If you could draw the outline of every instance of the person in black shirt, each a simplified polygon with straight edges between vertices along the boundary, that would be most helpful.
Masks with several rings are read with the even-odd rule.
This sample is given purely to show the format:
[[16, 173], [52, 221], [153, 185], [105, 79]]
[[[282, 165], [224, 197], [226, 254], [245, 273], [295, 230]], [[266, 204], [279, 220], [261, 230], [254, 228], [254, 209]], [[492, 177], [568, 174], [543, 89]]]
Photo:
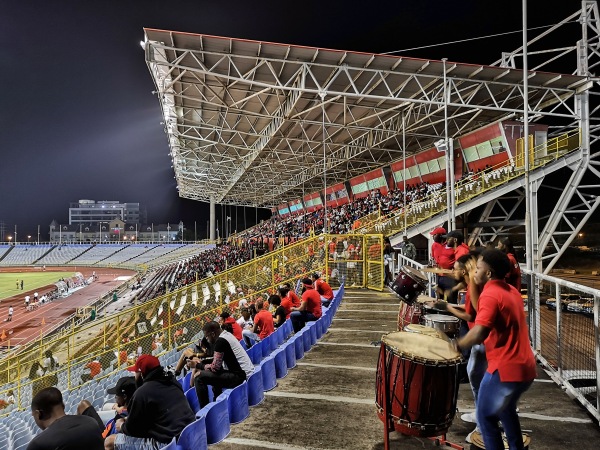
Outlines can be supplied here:
[[104, 450], [104, 445], [100, 430], [96, 421], [90, 417], [79, 415], [65, 415], [62, 392], [54, 387], [47, 387], [36, 394], [31, 403], [32, 415], [38, 427], [45, 431], [35, 437], [28, 445], [27, 450], [53, 450], [59, 448], [63, 450], [79, 450], [83, 448], [87, 450]]
[[213, 353], [212, 347], [207, 340], [205, 336], [203, 338], [193, 345], [193, 347], [187, 348], [182, 352], [175, 368], [175, 376], [180, 376], [183, 369], [185, 367], [186, 361], [193, 357], [201, 359], [203, 363], [210, 362], [206, 360], [212, 357]]
[[193, 358], [187, 362], [189, 368], [199, 370], [199, 374], [194, 379], [194, 383], [199, 402], [201, 408], [209, 403], [208, 386], [212, 386], [215, 399], [219, 396], [224, 388], [232, 388], [241, 384], [254, 370], [254, 366], [240, 343], [230, 332], [222, 330], [217, 322], [207, 322], [203, 329], [204, 334], [210, 344], [213, 344], [214, 354], [212, 364], [204, 364], [197, 358]]
[[268, 300], [269, 304], [273, 305], [276, 308], [273, 314], [274, 327], [277, 328], [285, 323], [286, 317], [285, 308], [281, 304], [281, 297], [278, 295], [271, 295]]
[[152, 344], [153, 340], [152, 331], [152, 326], [150, 321], [148, 320], [145, 312], [141, 311], [139, 314], [139, 318], [135, 325], [135, 333], [137, 341], [137, 345], [141, 347], [141, 353], [148, 354], [152, 353]]
[[141, 384], [134, 393], [128, 408], [128, 416], [124, 419], [117, 420], [116, 426], [120, 433], [111, 435], [106, 438], [104, 447], [108, 450], [115, 448], [122, 450], [134, 449], [139, 450], [160, 448], [179, 435], [187, 425], [195, 420], [195, 416], [184, 394], [181, 386], [172, 373], [165, 371], [156, 357], [148, 354], [143, 354], [138, 357], [135, 365], [126, 369], [135, 372], [136, 384]]

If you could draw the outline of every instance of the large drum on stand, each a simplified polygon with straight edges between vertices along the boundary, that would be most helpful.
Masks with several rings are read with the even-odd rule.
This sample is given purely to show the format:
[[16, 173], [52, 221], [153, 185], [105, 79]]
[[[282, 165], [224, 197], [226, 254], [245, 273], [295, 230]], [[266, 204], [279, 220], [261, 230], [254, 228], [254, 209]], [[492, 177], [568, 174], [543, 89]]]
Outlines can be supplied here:
[[408, 304], [413, 304], [420, 293], [425, 291], [427, 286], [428, 281], [426, 276], [418, 270], [406, 265], [405, 265], [400, 268], [399, 273], [395, 281], [392, 283], [391, 288], [401, 299], [403, 301]]
[[376, 382], [376, 403], [380, 419], [386, 423], [393, 424], [393, 428], [401, 434], [424, 437], [433, 437], [445, 434], [452, 423], [456, 410], [458, 391], [458, 368], [461, 361], [461, 355], [450, 347], [449, 343], [442, 339], [422, 334], [403, 332], [395, 332], [383, 336], [378, 363]]
[[407, 325], [412, 324], [420, 324], [422, 319], [421, 320], [422, 312], [422, 303], [416, 302], [410, 304], [405, 302], [401, 300], [400, 303], [398, 318], [398, 331], [403, 331]]

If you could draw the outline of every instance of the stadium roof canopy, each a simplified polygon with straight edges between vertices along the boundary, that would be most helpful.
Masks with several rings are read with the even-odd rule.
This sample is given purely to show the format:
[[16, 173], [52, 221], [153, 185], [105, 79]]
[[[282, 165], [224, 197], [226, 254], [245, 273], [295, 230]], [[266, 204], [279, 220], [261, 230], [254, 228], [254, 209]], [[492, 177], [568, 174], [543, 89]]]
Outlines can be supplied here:
[[[472, 130], [501, 119], [520, 120], [523, 109], [523, 71], [517, 69], [334, 50], [151, 29], [145, 29], [145, 55], [162, 109], [180, 197], [216, 203], [257, 206], [272, 206], [324, 188], [402, 159], [404, 138], [406, 156], [433, 147], [434, 142], [445, 137], [446, 122], [449, 138], [461, 136]], [[573, 122], [577, 115], [571, 99], [578, 90], [586, 88], [586, 78], [574, 75], [532, 71], [528, 77], [530, 118], [546, 122], [555, 118]]]

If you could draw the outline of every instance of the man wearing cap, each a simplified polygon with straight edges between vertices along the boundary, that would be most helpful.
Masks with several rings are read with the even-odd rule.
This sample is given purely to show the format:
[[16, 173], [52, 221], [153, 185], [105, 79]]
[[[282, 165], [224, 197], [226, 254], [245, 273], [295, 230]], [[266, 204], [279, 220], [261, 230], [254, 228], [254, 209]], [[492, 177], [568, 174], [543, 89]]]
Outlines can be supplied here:
[[115, 417], [107, 422], [103, 432], [103, 437], [105, 438], [110, 435], [117, 433], [116, 424], [117, 420], [127, 417], [130, 404], [136, 389], [135, 377], [121, 377], [119, 379], [114, 387], [107, 389], [107, 394], [111, 394], [115, 396], [115, 404], [113, 408], [116, 412]]
[[444, 247], [444, 237], [447, 233], [445, 228], [439, 227], [433, 230], [430, 234], [434, 241], [431, 247], [431, 258], [437, 263], [437, 257], [439, 250]]
[[129, 405], [128, 416], [117, 420], [116, 427], [120, 430], [119, 434], [108, 436], [105, 441], [105, 449], [125, 450], [134, 449], [141, 450], [162, 448], [172, 441], [173, 437], [177, 437], [187, 425], [195, 420], [195, 415], [191, 409], [180, 385], [171, 373], [165, 371], [156, 357], [148, 354], [142, 354], [137, 359], [136, 364], [126, 369], [134, 372], [137, 388]]
[[274, 332], [274, 327], [272, 314], [264, 308], [264, 300], [258, 299], [255, 304], [257, 312], [254, 317], [253, 324], [253, 328], [250, 330], [243, 330], [242, 334], [247, 346], [250, 347], [256, 343], [264, 339]]
[[[203, 329], [204, 336], [213, 347], [214, 352], [213, 361], [209, 364], [204, 364], [197, 358], [193, 358], [187, 362], [189, 368], [200, 370], [194, 380], [194, 384], [201, 409], [209, 403], [208, 386], [212, 386], [215, 400], [222, 392], [223, 388], [233, 388], [243, 383], [254, 372], [254, 366], [238, 340], [229, 332], [221, 329], [217, 322], [213, 321], [206, 323]], [[269, 313], [269, 318], [272, 325], [272, 319]]]
[[311, 279], [305, 277], [302, 281], [302, 288], [301, 303], [299, 307], [293, 307], [290, 316], [293, 326], [294, 332], [299, 332], [305, 325], [306, 321], [315, 321], [322, 316], [322, 310], [321, 297], [315, 289]]
[[[432, 256], [437, 266], [442, 269], [449, 271], [453, 269], [455, 258], [455, 250], [453, 246], [450, 246], [448, 241], [444, 242], [444, 234], [446, 230], [440, 226], [431, 232], [434, 239], [434, 243], [432, 246]], [[451, 290], [457, 284], [453, 277], [449, 276], [439, 275], [437, 283], [437, 292], [440, 297], [452, 303], [456, 303], [457, 299], [456, 296], [449, 298], [445, 298], [445, 293]]]

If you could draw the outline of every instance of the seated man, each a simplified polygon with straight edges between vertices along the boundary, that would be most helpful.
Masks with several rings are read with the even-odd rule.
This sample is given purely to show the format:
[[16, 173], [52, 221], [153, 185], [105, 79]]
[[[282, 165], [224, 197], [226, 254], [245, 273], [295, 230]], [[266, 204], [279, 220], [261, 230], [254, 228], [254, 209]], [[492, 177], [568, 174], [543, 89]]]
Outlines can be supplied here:
[[237, 319], [238, 326], [239, 324], [242, 329], [242, 331], [247, 329], [251, 330], [253, 327], [253, 321], [250, 315], [250, 312], [248, 308], [245, 307], [240, 309], [240, 318]]
[[273, 306], [275, 310], [272, 315], [273, 319], [274, 327], [277, 328], [284, 324], [286, 319], [286, 313], [285, 308], [281, 305], [282, 301], [280, 295], [271, 295], [268, 300], [269, 304]]
[[313, 273], [311, 276], [314, 286], [315, 290], [319, 293], [322, 304], [325, 307], [329, 307], [330, 304], [334, 297], [333, 291], [331, 287], [328, 283], [321, 279], [318, 273]]
[[[204, 364], [197, 358], [188, 361], [188, 367], [200, 370], [194, 381], [199, 403], [201, 408], [209, 403], [208, 389], [209, 385], [213, 387], [214, 399], [222, 393], [223, 388], [232, 388], [241, 384], [253, 373], [254, 367], [250, 359], [238, 340], [230, 333], [221, 329], [217, 322], [207, 322], [203, 329], [204, 334], [208, 341], [214, 347], [214, 356], [212, 364]], [[272, 320], [269, 313], [269, 317], [272, 325]]]
[[68, 450], [77, 450], [83, 448], [87, 450], [103, 450], [104, 446], [101, 431], [96, 421], [90, 417], [79, 415], [65, 415], [62, 393], [56, 387], [49, 387], [42, 390], [35, 395], [31, 403], [31, 412], [38, 427], [45, 431], [37, 436], [28, 444], [27, 450], [63, 449]]
[[295, 333], [299, 331], [305, 326], [306, 321], [314, 321], [321, 317], [322, 311], [321, 297], [315, 289], [311, 279], [305, 277], [302, 281], [302, 288], [301, 303], [299, 307], [293, 307], [290, 316]]
[[255, 304], [257, 312], [254, 318], [253, 330], [244, 330], [242, 334], [248, 348], [249, 348], [256, 343], [270, 335], [274, 330], [273, 318], [270, 312], [264, 308], [264, 300], [258, 299]]
[[137, 385], [142, 385], [137, 388], [129, 405], [128, 416], [117, 420], [116, 427], [121, 433], [108, 436], [105, 441], [105, 448], [110, 450], [114, 448], [119, 450], [140, 449], [158, 449], [170, 443], [174, 437], [178, 436], [187, 425], [195, 420], [195, 416], [184, 394], [181, 386], [172, 373], [165, 371], [156, 357], [148, 354], [143, 354], [137, 358], [137, 362], [126, 370], [135, 372], [135, 380]]
[[185, 366], [186, 361], [191, 358], [194, 357], [201, 359], [208, 358], [212, 357], [213, 352], [211, 346], [204, 336], [201, 340], [194, 344], [193, 348], [187, 348], [182, 352], [177, 364], [175, 368], [175, 375], [180, 376], [182, 370]]
[[241, 327], [231, 315], [227, 311], [223, 311], [220, 315], [220, 318], [222, 322], [222, 324], [230, 324], [232, 329], [232, 334], [237, 338], [235, 339], [241, 340], [242, 338], [242, 329]]

